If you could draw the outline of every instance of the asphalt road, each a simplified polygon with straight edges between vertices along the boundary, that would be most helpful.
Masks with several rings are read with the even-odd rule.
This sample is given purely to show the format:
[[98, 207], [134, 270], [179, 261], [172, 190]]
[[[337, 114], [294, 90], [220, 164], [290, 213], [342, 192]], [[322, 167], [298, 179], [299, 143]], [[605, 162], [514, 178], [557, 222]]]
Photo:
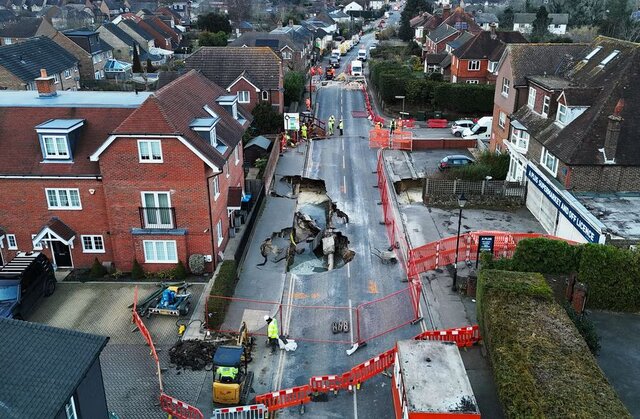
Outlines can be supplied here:
[[[379, 192], [376, 188], [376, 151], [368, 148], [368, 133], [372, 124], [365, 118], [353, 118], [351, 111], [366, 111], [363, 94], [359, 89], [347, 89], [344, 84], [333, 83], [318, 90], [316, 111], [319, 118], [325, 121], [332, 114], [338, 119], [344, 118], [345, 129], [344, 136], [336, 135], [326, 140], [314, 141], [305, 177], [324, 180], [328, 195], [350, 218], [349, 225], [336, 221], [337, 229], [349, 238], [351, 247], [356, 253], [355, 259], [344, 267], [333, 271], [308, 275], [291, 275], [285, 286], [283, 301], [305, 306], [356, 307], [362, 303], [371, 301], [407, 287], [402, 269], [399, 265], [384, 265], [370, 252], [374, 248], [383, 249], [389, 246], [384, 226], [380, 224], [382, 217]], [[420, 332], [420, 325], [408, 325], [371, 341], [349, 358], [345, 352], [357, 337], [350, 334], [338, 338], [346, 343], [317, 343], [300, 341], [297, 351], [291, 353], [281, 352], [275, 388], [287, 388], [291, 386], [306, 384], [312, 375], [339, 374], [364, 361], [392, 347], [397, 340], [409, 338]], [[328, 403], [313, 403], [307, 406], [305, 417], [389, 417], [393, 416], [390, 381], [387, 377], [379, 376], [367, 383], [353, 396], [343, 392], [335, 399], [331, 396]], [[288, 324], [288, 331], [293, 336], [305, 336], [311, 339], [327, 337], [333, 340], [330, 330], [332, 321], [349, 319], [354, 326], [357, 321], [353, 310], [351, 319], [346, 318], [350, 310], [343, 309], [293, 309]], [[410, 301], [406, 293], [395, 299], [380, 303], [368, 311], [367, 330], [372, 334], [383, 331], [410, 313]], [[343, 65], [356, 57], [358, 47], [342, 58]], [[296, 408], [282, 411], [284, 417], [297, 414]], [[360, 45], [366, 45], [372, 41], [374, 35], [366, 35]]]

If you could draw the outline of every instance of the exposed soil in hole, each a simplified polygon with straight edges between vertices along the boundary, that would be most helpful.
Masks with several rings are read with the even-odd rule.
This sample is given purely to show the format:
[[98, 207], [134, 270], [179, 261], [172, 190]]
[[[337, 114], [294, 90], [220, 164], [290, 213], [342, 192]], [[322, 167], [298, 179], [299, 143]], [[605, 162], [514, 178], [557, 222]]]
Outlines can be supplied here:
[[174, 346], [169, 349], [170, 362], [176, 366], [178, 370], [185, 368], [189, 368], [193, 370], [201, 370], [205, 368], [210, 368], [215, 351], [219, 345], [233, 342], [233, 337], [221, 335], [217, 341], [213, 342], [197, 340], [178, 341]]
[[324, 181], [304, 178], [297, 176], [287, 179], [295, 186], [299, 186], [298, 201], [298, 207], [295, 216], [293, 231], [290, 237], [289, 270], [294, 273], [301, 275], [323, 272], [342, 267], [354, 258], [355, 252], [349, 248], [349, 240], [344, 234], [335, 228], [348, 224], [349, 218], [329, 197], [326, 193]]

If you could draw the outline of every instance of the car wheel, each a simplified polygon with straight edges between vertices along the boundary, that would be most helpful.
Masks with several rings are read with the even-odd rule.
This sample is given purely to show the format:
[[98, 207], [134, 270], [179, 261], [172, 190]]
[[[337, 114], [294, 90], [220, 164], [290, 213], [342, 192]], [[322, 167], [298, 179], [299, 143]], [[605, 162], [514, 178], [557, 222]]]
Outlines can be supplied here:
[[454, 136], [459, 137], [463, 136], [461, 135], [463, 134], [459, 131], [458, 131], [454, 133]]
[[46, 283], [44, 295], [46, 297], [51, 296], [54, 292], [56, 288], [56, 281], [57, 280], [54, 279], [50, 280]]

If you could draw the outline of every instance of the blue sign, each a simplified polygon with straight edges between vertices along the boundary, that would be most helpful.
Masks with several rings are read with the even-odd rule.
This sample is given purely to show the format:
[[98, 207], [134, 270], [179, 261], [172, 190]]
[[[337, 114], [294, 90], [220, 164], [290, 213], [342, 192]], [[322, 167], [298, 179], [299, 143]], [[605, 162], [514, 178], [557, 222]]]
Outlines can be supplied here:
[[599, 243], [600, 235], [579, 213], [578, 211], [565, 201], [563, 197], [556, 193], [555, 189], [547, 183], [544, 177], [539, 176], [533, 168], [529, 164], [527, 167], [527, 176], [531, 181], [554, 205], [573, 226], [586, 238], [588, 242], [595, 243]]

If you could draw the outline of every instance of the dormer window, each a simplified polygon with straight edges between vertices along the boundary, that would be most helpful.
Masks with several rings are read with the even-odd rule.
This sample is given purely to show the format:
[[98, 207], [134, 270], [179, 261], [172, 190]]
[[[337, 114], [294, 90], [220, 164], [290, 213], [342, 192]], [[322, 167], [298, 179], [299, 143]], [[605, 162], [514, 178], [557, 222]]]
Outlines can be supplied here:
[[210, 143], [213, 147], [217, 147], [218, 145], [216, 130], [215, 125], [210, 131]]
[[620, 52], [619, 50], [614, 50], [606, 57], [600, 62], [599, 67], [602, 68], [604, 67], [616, 57]]
[[84, 123], [84, 119], [51, 119], [35, 127], [39, 139], [44, 162], [71, 162], [73, 155], [73, 151], [78, 140], [79, 133], [79, 129]]
[[564, 125], [567, 123], [568, 119], [568, 109], [566, 105], [559, 103], [557, 112], [556, 121]]

